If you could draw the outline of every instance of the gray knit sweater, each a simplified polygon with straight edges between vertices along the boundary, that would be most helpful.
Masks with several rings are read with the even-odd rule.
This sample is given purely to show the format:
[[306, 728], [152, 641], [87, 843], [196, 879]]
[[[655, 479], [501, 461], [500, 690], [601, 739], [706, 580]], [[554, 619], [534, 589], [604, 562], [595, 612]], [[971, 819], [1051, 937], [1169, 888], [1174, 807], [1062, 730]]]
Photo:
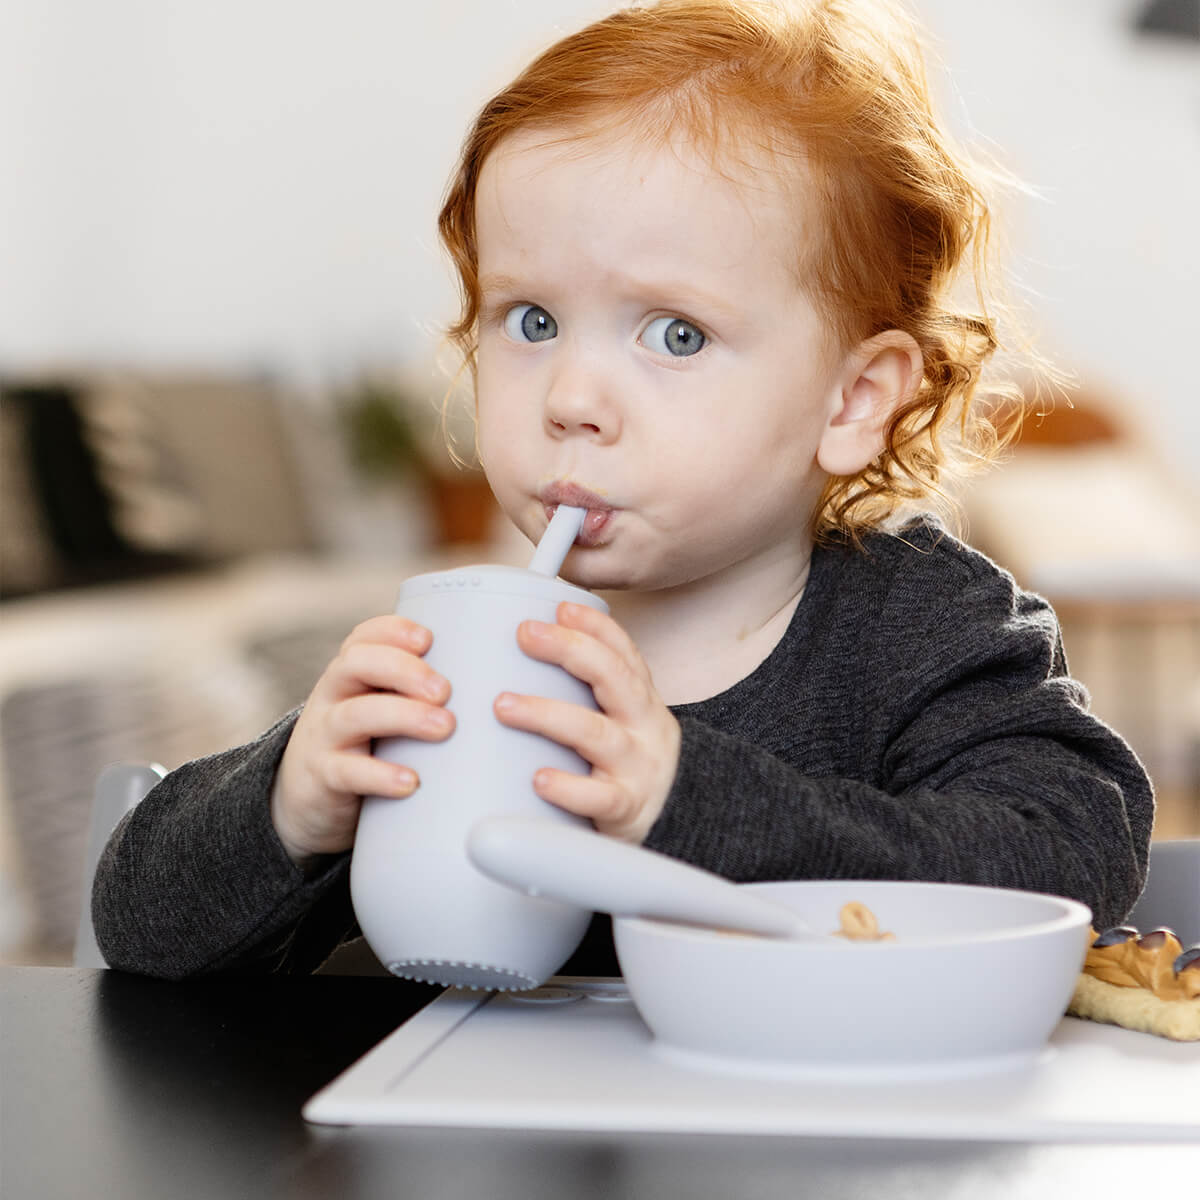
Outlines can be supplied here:
[[[1089, 904], [1100, 929], [1120, 922], [1136, 900], [1144, 878], [1153, 811], [1151, 786], [1140, 764], [1119, 737], [1087, 712], [1085, 691], [1068, 677], [1056, 619], [1046, 602], [1017, 588], [1009, 575], [935, 526], [919, 523], [897, 535], [872, 534], [861, 549], [821, 546], [814, 553], [808, 586], [781, 643], [751, 675], [712, 699], [675, 708], [683, 734], [678, 776], [645, 845], [740, 881], [818, 878], [871, 878], [969, 882], [1065, 894]], [[289, 861], [270, 824], [268, 795], [296, 714], [292, 714], [250, 745], [187, 764], [169, 774], [116, 830], [97, 871], [92, 911], [99, 945], [112, 966], [171, 978], [218, 971], [312, 970], [356, 930], [349, 894], [347, 854], [307, 878]], [[587, 952], [572, 970], [606, 969]]]

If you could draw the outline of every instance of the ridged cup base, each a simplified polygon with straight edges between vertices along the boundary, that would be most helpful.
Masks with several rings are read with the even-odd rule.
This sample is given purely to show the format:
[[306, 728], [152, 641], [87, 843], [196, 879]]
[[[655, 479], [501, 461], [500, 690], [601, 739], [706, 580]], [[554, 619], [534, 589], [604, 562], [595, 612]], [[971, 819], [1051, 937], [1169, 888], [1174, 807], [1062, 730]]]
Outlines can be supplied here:
[[421, 959], [396, 961], [387, 963], [388, 970], [397, 976], [416, 981], [462, 988], [482, 990], [519, 991], [538, 987], [542, 981], [504, 967], [480, 963], [445, 960]]

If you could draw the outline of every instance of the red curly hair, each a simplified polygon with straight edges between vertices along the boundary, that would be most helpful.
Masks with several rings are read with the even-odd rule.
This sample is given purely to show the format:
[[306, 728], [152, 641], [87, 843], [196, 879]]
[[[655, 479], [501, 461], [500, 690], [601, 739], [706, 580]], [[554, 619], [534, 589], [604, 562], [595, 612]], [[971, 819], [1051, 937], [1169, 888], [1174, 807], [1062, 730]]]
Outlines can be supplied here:
[[[518, 130], [544, 129], [553, 138], [580, 136], [619, 121], [637, 137], [666, 139], [682, 127], [718, 161], [736, 162], [739, 140], [747, 137], [782, 160], [800, 160], [819, 195], [824, 229], [796, 267], [844, 349], [884, 330], [901, 329], [917, 340], [925, 366], [917, 391], [887, 423], [884, 451], [858, 475], [829, 479], [812, 521], [817, 537], [858, 536], [911, 505], [944, 499], [943, 481], [991, 458], [1015, 431], [1020, 411], [1014, 388], [1000, 388], [1008, 403], [991, 405], [977, 395], [982, 366], [998, 345], [985, 297], [989, 209], [974, 168], [952, 148], [932, 114], [919, 37], [900, 8], [873, 0], [662, 0], [653, 6], [625, 8], [554, 44], [485, 105], [470, 130], [439, 217], [439, 233], [458, 271], [462, 315], [448, 332], [473, 371], [479, 308], [475, 198], [481, 168], [498, 144]], [[973, 278], [975, 311], [962, 311], [948, 295], [962, 274]]]

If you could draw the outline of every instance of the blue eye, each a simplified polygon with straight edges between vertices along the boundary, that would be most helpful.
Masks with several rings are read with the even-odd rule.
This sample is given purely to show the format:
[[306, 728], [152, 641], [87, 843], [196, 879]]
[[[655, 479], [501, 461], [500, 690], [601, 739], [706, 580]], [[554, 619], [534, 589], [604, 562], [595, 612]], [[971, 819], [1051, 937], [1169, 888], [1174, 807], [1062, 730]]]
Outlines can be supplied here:
[[557, 324], [553, 317], [545, 310], [535, 305], [524, 304], [512, 307], [504, 316], [504, 328], [507, 335], [517, 341], [538, 342], [553, 339], [557, 334]]
[[661, 317], [652, 321], [644, 332], [641, 339], [644, 345], [653, 351], [677, 357], [686, 357], [694, 355], [706, 344], [707, 338], [697, 327], [687, 321], [677, 317]]

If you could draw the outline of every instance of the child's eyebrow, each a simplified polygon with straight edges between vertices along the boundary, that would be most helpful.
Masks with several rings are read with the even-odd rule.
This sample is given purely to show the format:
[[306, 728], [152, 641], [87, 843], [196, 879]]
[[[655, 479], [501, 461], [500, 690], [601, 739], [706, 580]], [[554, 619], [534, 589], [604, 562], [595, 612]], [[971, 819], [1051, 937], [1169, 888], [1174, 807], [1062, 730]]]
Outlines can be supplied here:
[[493, 273], [479, 277], [478, 285], [481, 298], [497, 293], [512, 293], [519, 290], [521, 285], [515, 277], [499, 273]]

